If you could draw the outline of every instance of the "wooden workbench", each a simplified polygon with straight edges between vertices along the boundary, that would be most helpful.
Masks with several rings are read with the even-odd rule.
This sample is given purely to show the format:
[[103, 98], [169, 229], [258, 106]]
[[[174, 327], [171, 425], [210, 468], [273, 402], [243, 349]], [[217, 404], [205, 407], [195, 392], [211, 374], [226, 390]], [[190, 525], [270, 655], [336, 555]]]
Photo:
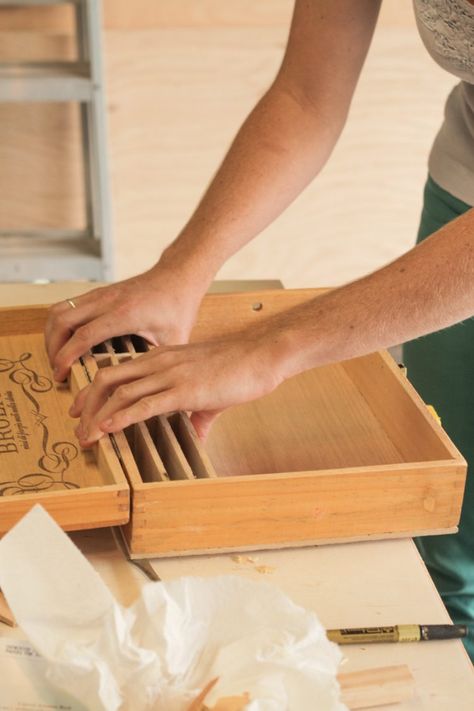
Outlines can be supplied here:
[[[210, 576], [220, 574], [237, 574], [255, 580], [264, 579], [277, 585], [298, 604], [315, 611], [325, 627], [348, 627], [414, 623], [429, 624], [449, 622], [449, 618], [412, 540], [379, 541], [251, 553], [250, 559], [229, 554], [157, 560], [151, 562], [161, 579], [168, 580], [184, 575]], [[471, 711], [474, 704], [474, 682], [473, 667], [460, 641], [403, 644], [385, 644], [344, 647], [347, 659], [341, 671], [353, 671], [370, 667], [407, 664], [415, 678], [416, 694], [414, 700], [392, 707], [400, 711], [449, 711]], [[141, 572], [124, 559], [109, 529], [74, 533], [73, 538], [102, 576], [118, 600], [129, 605], [136, 597], [140, 588], [147, 580]], [[22, 285], [0, 285], [0, 306], [24, 303], [45, 303], [67, 297], [72, 297], [91, 287], [86, 284]], [[21, 631], [0, 625], [0, 636], [22, 637]]]

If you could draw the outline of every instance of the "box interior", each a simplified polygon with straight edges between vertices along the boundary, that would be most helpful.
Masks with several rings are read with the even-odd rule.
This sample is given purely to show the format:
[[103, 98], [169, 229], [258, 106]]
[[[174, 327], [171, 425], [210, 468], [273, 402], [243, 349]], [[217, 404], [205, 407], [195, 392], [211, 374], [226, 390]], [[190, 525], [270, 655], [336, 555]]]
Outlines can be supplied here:
[[[156, 417], [128, 428], [126, 438], [143, 482], [167, 482], [185, 479], [299, 472], [447, 460], [453, 457], [449, 448], [440, 438], [434, 422], [421, 403], [415, 401], [403, 376], [388, 355], [375, 354], [352, 361], [331, 365], [304, 373], [284, 383], [274, 392], [259, 400], [229, 409], [217, 419], [205, 444], [199, 441], [186, 415], [182, 413]], [[106, 367], [134, 356], [114, 349], [124, 349], [123, 339], [115, 339], [114, 344], [107, 343], [108, 354], [96, 354], [97, 367]], [[368, 372], [370, 381], [364, 384]]]
[[[449, 460], [456, 455], [455, 449], [426, 411], [419, 399], [388, 356], [375, 354], [306, 372], [284, 383], [274, 392], [259, 400], [232, 408], [218, 418], [204, 446], [197, 437], [185, 413], [157, 417], [129, 428], [119, 440], [135, 460], [127, 472], [133, 483], [142, 485], [206, 478], [285, 473]], [[228, 333], [245, 327], [259, 318], [266, 317], [314, 297], [313, 289], [291, 292], [279, 291], [254, 294], [241, 294], [212, 296], [205, 299], [192, 335], [193, 340], [204, 340], [223, 332]], [[42, 332], [47, 309], [31, 307], [27, 309], [10, 310], [9, 322], [0, 326], [1, 363], [17, 360], [21, 354], [34, 351], [38, 358], [37, 371], [50, 375]], [[148, 349], [146, 342], [134, 336], [126, 336], [101, 344], [94, 349], [95, 367], [105, 367], [133, 357]], [[65, 416], [73, 397], [66, 387], [55, 387], [57, 422], [61, 440], [75, 442], [73, 421]], [[93, 486], [112, 482], [109, 469], [101, 471], [90, 453], [80, 452], [80, 486]]]

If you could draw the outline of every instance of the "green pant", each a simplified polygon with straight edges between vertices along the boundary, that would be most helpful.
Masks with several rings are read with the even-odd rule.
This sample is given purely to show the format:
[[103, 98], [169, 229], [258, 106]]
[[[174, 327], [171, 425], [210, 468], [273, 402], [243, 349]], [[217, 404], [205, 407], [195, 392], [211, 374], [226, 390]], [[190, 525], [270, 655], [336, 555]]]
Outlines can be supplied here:
[[[404, 358], [409, 378], [426, 403], [433, 405], [440, 416], [444, 428], [468, 462], [468, 476], [458, 534], [453, 535], [429, 536], [417, 539], [416, 543], [440, 594], [454, 622], [468, 625], [469, 633], [464, 645], [474, 662], [474, 320], [468, 320], [460, 324], [405, 344], [404, 349]], [[418, 238], [418, 243], [447, 223], [468, 210], [470, 206], [448, 194], [429, 177], [424, 192], [424, 202]]]

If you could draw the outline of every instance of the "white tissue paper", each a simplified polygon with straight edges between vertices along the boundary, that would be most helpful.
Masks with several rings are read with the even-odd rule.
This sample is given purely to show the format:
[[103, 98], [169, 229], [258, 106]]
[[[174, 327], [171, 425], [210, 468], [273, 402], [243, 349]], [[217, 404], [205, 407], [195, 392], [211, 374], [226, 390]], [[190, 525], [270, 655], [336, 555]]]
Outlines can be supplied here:
[[217, 677], [218, 681], [204, 702], [211, 708], [220, 698], [248, 693], [250, 700], [244, 711], [348, 711], [340, 700], [336, 674], [341, 655], [337, 646], [327, 640], [324, 630], [314, 614], [295, 605], [276, 587], [264, 582], [252, 582], [234, 575], [209, 578], [182, 578], [169, 582], [145, 584], [138, 600], [128, 610], [118, 604], [91, 565], [42, 507], [36, 506], [0, 541], [0, 585], [21, 628], [35, 648], [46, 659], [45, 674], [49, 681], [78, 699], [90, 711], [186, 711], [206, 684]]

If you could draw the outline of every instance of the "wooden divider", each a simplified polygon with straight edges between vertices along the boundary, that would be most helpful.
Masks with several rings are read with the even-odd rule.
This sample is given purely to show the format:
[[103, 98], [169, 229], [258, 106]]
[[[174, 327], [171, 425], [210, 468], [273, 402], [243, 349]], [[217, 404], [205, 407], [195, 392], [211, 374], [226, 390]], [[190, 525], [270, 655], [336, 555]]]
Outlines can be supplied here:
[[149, 419], [146, 424], [149, 429], [152, 439], [156, 446], [163, 460], [170, 479], [190, 480], [194, 479], [194, 475], [190, 466], [167, 419], [163, 414]]
[[175, 435], [187, 459], [191, 466], [194, 476], [200, 478], [212, 478], [217, 476], [213, 465], [186, 413], [178, 412], [170, 416], [168, 420]]
[[169, 481], [169, 477], [164, 464], [153, 441], [147, 426], [143, 423], [138, 423], [126, 429], [125, 433], [129, 446], [134, 457], [143, 482], [156, 482]]

